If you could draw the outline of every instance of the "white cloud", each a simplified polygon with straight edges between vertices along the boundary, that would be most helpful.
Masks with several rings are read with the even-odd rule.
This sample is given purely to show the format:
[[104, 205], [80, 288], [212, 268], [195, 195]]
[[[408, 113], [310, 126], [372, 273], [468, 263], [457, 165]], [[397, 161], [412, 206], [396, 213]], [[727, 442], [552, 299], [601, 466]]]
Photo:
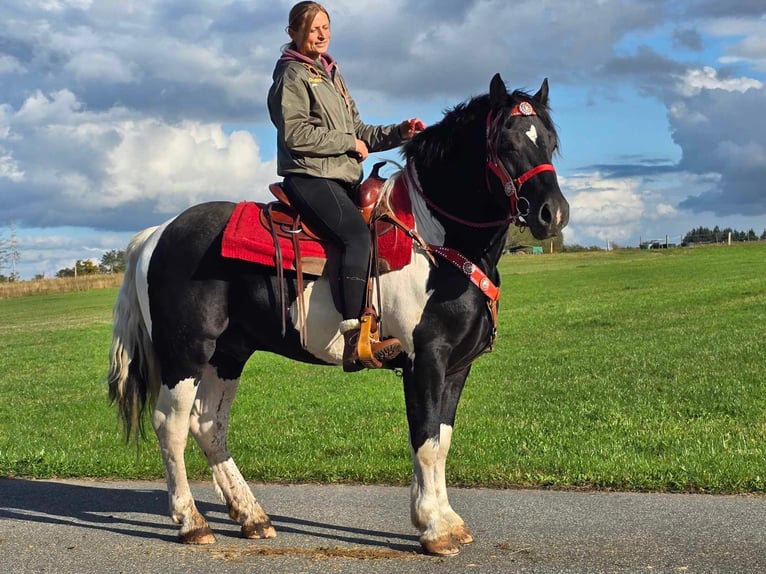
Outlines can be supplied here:
[[[157, 218], [173, 214], [193, 204], [207, 200], [237, 200], [268, 197], [267, 184], [276, 178], [275, 160], [263, 161], [256, 141], [251, 133], [240, 129], [226, 134], [220, 124], [188, 120], [176, 122], [144, 117], [124, 108], [114, 108], [99, 112], [88, 111], [69, 90], [62, 90], [49, 96], [39, 92], [27, 99], [16, 113], [6, 108], [3, 115], [9, 133], [17, 134], [21, 141], [16, 147], [16, 157], [7, 152], [0, 156], [0, 176], [18, 182], [24, 177], [24, 194], [13, 186], [0, 187], [0, 193], [11, 217], [40, 223], [58, 215], [60, 223], [85, 225], [103, 220], [102, 210], [126, 210], [123, 221], [134, 221], [137, 227], [159, 222]], [[133, 213], [136, 204], [142, 205], [143, 213]]]
[[0, 75], [4, 74], [8, 74], [12, 72], [22, 72], [26, 69], [21, 64], [15, 57], [5, 54], [0, 53]]
[[567, 196], [570, 206], [570, 223], [566, 235], [568, 242], [577, 242], [576, 237], [586, 237], [597, 238], [602, 241], [624, 241], [636, 234], [640, 228], [644, 210], [644, 203], [637, 189], [637, 180], [631, 178], [617, 179], [605, 179], [598, 173], [578, 175], [572, 178], [560, 178], [560, 186], [567, 191]]
[[9, 152], [4, 154], [2, 148], [0, 148], [0, 178], [6, 178], [17, 183], [24, 179], [24, 172], [20, 169], [17, 161], [13, 157]]
[[[509, 86], [535, 90], [544, 76], [551, 77], [554, 120], [561, 121], [564, 150], [583, 150], [578, 166], [603, 164], [616, 156], [659, 157], [650, 117], [643, 133], [625, 133], [621, 119], [644, 108], [631, 106], [637, 96], [659, 99], [666, 108], [670, 134], [683, 153], [679, 166], [687, 175], [654, 170], [644, 163], [626, 177], [608, 179], [597, 173], [567, 177], [573, 217], [567, 241], [615, 241], [648, 228], [659, 236], [668, 225], [686, 225], [684, 218], [703, 213], [719, 216], [765, 213], [766, 141], [761, 119], [766, 105], [766, 21], [755, 3], [646, 2], [522, 0], [512, 3], [495, 0], [339, 0], [331, 6], [334, 36], [332, 49], [367, 121], [374, 112], [382, 124], [402, 119], [400, 112], [439, 120], [441, 110], [486, 90], [492, 74], [500, 71]], [[193, 203], [210, 199], [266, 199], [266, 184], [276, 178], [272, 130], [264, 101], [292, 2], [194, 2], [58, 0], [31, 2], [6, 0], [0, 6], [0, 211], [23, 226], [98, 226], [125, 231], [154, 223]], [[687, 14], [684, 29], [697, 33], [702, 50], [668, 52], [676, 14]], [[661, 124], [655, 137], [668, 139]]]
[[721, 78], [715, 69], [706, 65], [701, 69], [689, 69], [679, 83], [678, 90], [682, 96], [690, 97], [698, 94], [704, 90], [711, 90], [718, 89], [728, 91], [744, 92], [752, 88], [759, 89], [763, 87], [763, 83], [756, 79], [744, 77], [734, 78]]
[[106, 206], [113, 207], [141, 199], [151, 199], [159, 212], [168, 213], [205, 200], [228, 198], [251, 199], [256, 195], [266, 196], [266, 183], [276, 178], [276, 168], [274, 162], [263, 163], [259, 157], [259, 148], [252, 135], [244, 131], [236, 131], [229, 135], [225, 134], [220, 125], [186, 121], [176, 125], [170, 125], [154, 120], [144, 120], [116, 126], [122, 140], [110, 153], [106, 170], [109, 176], [97, 201]]
[[724, 47], [724, 55], [718, 59], [722, 64], [743, 63], [751, 65], [753, 69], [762, 72], [766, 71], [766, 21], [762, 14], [760, 19], [752, 18], [724, 18], [711, 20], [704, 23], [704, 28], [709, 34], [726, 39], [739, 39]]
[[137, 73], [134, 66], [125, 63], [121, 57], [112, 51], [95, 50], [74, 55], [65, 66], [66, 70], [71, 73], [73, 77], [79, 80], [98, 80], [103, 82], [126, 83], [131, 83], [138, 80]]

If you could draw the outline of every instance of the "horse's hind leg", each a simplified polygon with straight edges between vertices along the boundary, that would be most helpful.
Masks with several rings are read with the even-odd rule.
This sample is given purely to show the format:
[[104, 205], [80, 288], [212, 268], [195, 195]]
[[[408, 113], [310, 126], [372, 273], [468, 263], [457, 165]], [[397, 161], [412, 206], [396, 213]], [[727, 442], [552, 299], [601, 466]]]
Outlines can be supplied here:
[[160, 446], [167, 483], [171, 518], [180, 525], [179, 538], [182, 542], [190, 544], [210, 544], [216, 541], [206, 521], [196, 507], [188, 483], [185, 466], [184, 453], [189, 431], [189, 417], [196, 392], [196, 381], [193, 377], [179, 381], [172, 389], [162, 383], [152, 417], [152, 421]]
[[190, 426], [192, 433], [206, 457], [212, 472], [217, 492], [227, 505], [230, 517], [242, 524], [241, 530], [243, 537], [255, 539], [276, 537], [276, 532], [267, 516], [255, 498], [232, 458], [227, 445], [227, 435], [230, 410], [235, 397], [239, 382], [239, 378], [229, 379], [220, 378], [215, 367], [208, 365], [203, 375], [191, 413]]

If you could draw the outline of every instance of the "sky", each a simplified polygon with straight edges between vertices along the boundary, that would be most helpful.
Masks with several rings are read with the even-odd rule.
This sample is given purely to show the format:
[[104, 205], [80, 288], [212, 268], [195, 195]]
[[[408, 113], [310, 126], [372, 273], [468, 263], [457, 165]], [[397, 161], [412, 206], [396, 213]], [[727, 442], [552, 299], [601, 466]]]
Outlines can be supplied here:
[[[554, 162], [571, 209], [565, 244], [634, 246], [644, 239], [679, 241], [693, 227], [718, 225], [763, 233], [766, 222], [766, 1], [750, 0], [326, 0], [333, 32], [331, 48], [366, 124], [390, 124], [415, 116], [434, 124], [452, 106], [488, 91], [491, 77], [498, 71], [510, 89], [537, 90], [545, 77], [550, 81], [550, 103], [561, 141], [561, 153]], [[285, 29], [292, 1], [134, 0], [4, 0], [0, 6], [0, 238], [15, 234], [20, 258], [16, 270], [24, 278], [55, 275], [57, 270], [125, 246], [134, 232], [163, 222], [193, 204], [210, 200], [268, 200], [267, 184], [276, 180], [276, 132], [267, 115], [266, 98], [275, 62], [288, 39]], [[397, 150], [368, 158], [367, 170], [377, 158], [401, 160]]]

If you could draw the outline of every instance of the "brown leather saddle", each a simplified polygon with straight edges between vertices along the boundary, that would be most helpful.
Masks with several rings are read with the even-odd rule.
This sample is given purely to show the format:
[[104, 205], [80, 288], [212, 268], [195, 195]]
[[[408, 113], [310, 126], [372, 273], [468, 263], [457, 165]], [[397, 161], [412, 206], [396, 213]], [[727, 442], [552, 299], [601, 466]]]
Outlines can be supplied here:
[[[283, 189], [281, 182], [269, 184], [269, 189], [277, 200], [266, 204], [260, 213], [260, 223], [275, 236], [301, 241], [323, 241], [322, 235], [313, 230], [309, 225], [302, 221], [300, 215], [291, 204]], [[377, 202], [382, 186], [385, 181], [379, 174], [379, 169], [387, 162], [378, 162], [374, 167], [369, 177], [359, 186], [358, 195], [355, 199], [361, 214], [367, 224], [376, 226], [375, 232], [378, 236], [393, 230], [393, 224], [388, 221], [380, 219], [373, 221]]]
[[[294, 208], [285, 194], [281, 183], [273, 183], [268, 187], [277, 200], [266, 204], [260, 211], [260, 222], [271, 234], [275, 250], [276, 266], [279, 289], [278, 297], [282, 311], [282, 331], [284, 336], [286, 325], [286, 311], [281, 248], [279, 238], [287, 238], [291, 241], [294, 253], [298, 292], [302, 294], [304, 287], [304, 274], [317, 276], [322, 274], [326, 261], [301, 257], [301, 243], [309, 241], [322, 241], [323, 237], [301, 220], [300, 214]], [[387, 162], [375, 163], [369, 176], [359, 187], [358, 196], [355, 200], [364, 219], [370, 227], [372, 242], [365, 310], [361, 319], [362, 332], [359, 338], [367, 348], [371, 340], [377, 340], [379, 322], [372, 298], [374, 282], [380, 274], [389, 271], [388, 262], [378, 257], [377, 243], [379, 237], [386, 233], [393, 232], [395, 224], [405, 230], [417, 240], [423, 241], [413, 236], [415, 232], [403, 225], [388, 208], [378, 208], [378, 199], [385, 179], [379, 175], [379, 171]], [[297, 303], [302, 325], [301, 340], [305, 341], [306, 312], [303, 306], [303, 299], [298, 296]], [[360, 344], [360, 358], [372, 357], [371, 352]], [[335, 282], [330, 276], [331, 285]]]

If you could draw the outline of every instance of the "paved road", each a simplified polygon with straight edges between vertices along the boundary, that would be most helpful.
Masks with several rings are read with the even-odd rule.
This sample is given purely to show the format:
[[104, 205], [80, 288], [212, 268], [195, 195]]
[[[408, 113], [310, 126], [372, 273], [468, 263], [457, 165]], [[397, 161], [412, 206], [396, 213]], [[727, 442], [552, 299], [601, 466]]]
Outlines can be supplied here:
[[408, 489], [398, 487], [253, 485], [257, 496], [280, 532], [272, 541], [245, 541], [238, 537], [238, 527], [229, 520], [208, 483], [195, 483], [192, 487], [202, 510], [219, 538], [215, 546], [189, 547], [175, 543], [176, 528], [165, 515], [166, 495], [162, 482], [120, 482], [0, 480], [0, 572], [73, 574], [88, 573], [334, 573], [541, 573], [766, 573], [766, 497], [563, 492], [526, 490], [455, 489], [451, 493], [453, 505], [464, 517], [478, 539], [457, 557], [447, 559], [423, 556], [408, 517]]

